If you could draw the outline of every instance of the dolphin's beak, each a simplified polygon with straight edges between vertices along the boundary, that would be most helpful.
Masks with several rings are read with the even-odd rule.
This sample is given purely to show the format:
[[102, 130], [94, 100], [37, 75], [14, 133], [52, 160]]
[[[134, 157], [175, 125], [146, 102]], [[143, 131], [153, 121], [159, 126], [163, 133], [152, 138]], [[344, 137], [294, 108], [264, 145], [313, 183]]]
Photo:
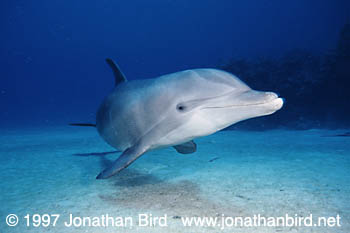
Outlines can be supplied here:
[[243, 93], [237, 97], [237, 104], [238, 106], [247, 107], [245, 106], [250, 107], [262, 110], [263, 115], [271, 114], [282, 108], [284, 102], [282, 98], [279, 97], [276, 93], [270, 92], [266, 92], [251, 90], [250, 90]]
[[276, 93], [272, 92], [266, 92], [251, 90], [241, 94], [237, 99], [241, 102], [241, 106], [253, 106], [255, 105], [260, 106], [258, 105], [266, 106], [267, 110], [269, 109], [274, 112], [275, 111], [279, 110], [283, 105], [283, 99], [279, 97]]
[[283, 105], [283, 99], [279, 97], [276, 93], [270, 92], [265, 92], [252, 90], [248, 90], [241, 93], [233, 95], [229, 94], [221, 97], [210, 103], [204, 107], [205, 109], [210, 108], [223, 108], [242, 107], [246, 107], [263, 106], [268, 110], [278, 111]]
[[250, 90], [241, 94], [237, 97], [237, 101], [241, 103], [242, 104], [236, 104], [239, 105], [243, 106], [252, 105], [258, 105], [267, 103], [272, 101], [276, 99], [278, 99], [278, 95], [276, 93], [270, 92], [266, 92], [251, 90]]
[[272, 114], [280, 109], [283, 105], [283, 99], [276, 94], [272, 92], [265, 92], [257, 91], [251, 89], [240, 92], [235, 91], [219, 97], [210, 99], [201, 109], [200, 118], [212, 123], [215, 132], [231, 125], [240, 121], [256, 117], [268, 115]]

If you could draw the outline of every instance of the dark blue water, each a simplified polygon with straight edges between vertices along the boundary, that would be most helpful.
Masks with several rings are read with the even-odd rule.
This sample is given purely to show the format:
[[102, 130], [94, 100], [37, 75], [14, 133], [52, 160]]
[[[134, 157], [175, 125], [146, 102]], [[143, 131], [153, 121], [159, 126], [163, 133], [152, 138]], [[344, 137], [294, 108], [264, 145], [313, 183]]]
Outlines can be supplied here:
[[[289, 216], [340, 217], [342, 226], [306, 227], [302, 226], [227, 228], [228, 232], [350, 232], [350, 132], [350, 0], [344, 0], [200, 0], [98, 0], [68, 0], [10, 0], [0, 2], [0, 191], [0, 232], [134, 232], [213, 232], [214, 227], [184, 227], [181, 222], [182, 217], [231, 216], [252, 216], [257, 213], [266, 216]], [[70, 127], [69, 123], [95, 123], [96, 111], [103, 99], [114, 87], [113, 72], [104, 60], [108, 57], [114, 59], [129, 80], [145, 79], [182, 70], [203, 67], [223, 69], [236, 75], [255, 90], [276, 92], [285, 99], [284, 107], [274, 114], [241, 122], [224, 131], [195, 140], [186, 150], [195, 153], [183, 155], [171, 147], [149, 151], [121, 172], [105, 180], [96, 180], [96, 176], [112, 165], [121, 154], [135, 153], [151, 146], [146, 144], [149, 131], [134, 145], [122, 152], [117, 152], [102, 139], [94, 127]], [[138, 214], [148, 213], [158, 216], [168, 215], [169, 227], [123, 228], [102, 227], [94, 228], [67, 228], [63, 223], [71, 213], [78, 217], [109, 215], [137, 218]], [[56, 226], [26, 224], [25, 215], [56, 214], [61, 216]], [[178, 131], [183, 138], [186, 131], [210, 128], [209, 122], [199, 117]], [[143, 119], [127, 122], [126, 139], [134, 127], [148, 121], [146, 113]], [[19, 218], [18, 226], [12, 227], [4, 221], [9, 214], [16, 214]], [[163, 121], [166, 129], [175, 126], [173, 120]], [[158, 113], [144, 105], [140, 109]], [[217, 113], [214, 122], [222, 116]], [[154, 132], [168, 132], [161, 129]]]
[[[158, 1], [119, 1], [115, 0], [87, 1], [14, 1], [1, 2], [0, 75], [1, 106], [0, 121], [1, 127], [65, 124], [72, 121], [94, 122], [96, 109], [105, 95], [113, 88], [113, 79], [111, 71], [104, 62], [105, 57], [111, 57], [117, 61], [128, 79], [148, 78], [189, 68], [206, 67], [223, 67], [238, 75], [250, 85], [281, 92], [288, 97], [287, 101], [293, 106], [300, 102], [295, 95], [284, 92], [287, 87], [293, 93], [293, 88], [301, 89], [299, 85], [279, 88], [289, 80], [303, 79], [298, 72], [290, 74], [288, 70], [300, 70], [300, 65], [284, 67], [277, 66], [258, 66], [261, 58], [278, 59], [294, 49], [306, 50], [317, 55], [316, 59], [324, 60], [324, 54], [334, 53], [339, 43], [340, 34], [345, 24], [350, 22], [349, 12], [350, 6], [349, 1], [302, 1], [253, 0], [247, 1]], [[269, 77], [260, 74], [257, 82], [246, 73], [256, 68], [270, 74], [278, 69], [278, 79], [268, 81]], [[227, 65], [231, 60], [249, 59], [252, 63], [245, 68], [234, 63]], [[292, 115], [293, 120], [306, 114], [304, 109]], [[319, 112], [310, 112], [310, 119], [315, 120]], [[290, 121], [270, 121], [274, 124], [283, 125]], [[334, 89], [343, 84], [331, 80]], [[304, 64], [306, 56], [302, 54], [298, 59]], [[334, 108], [343, 110], [344, 104]], [[288, 112], [284, 115], [285, 119], [292, 114]], [[343, 99], [343, 95], [334, 99]], [[304, 88], [309, 90], [312, 85]]]

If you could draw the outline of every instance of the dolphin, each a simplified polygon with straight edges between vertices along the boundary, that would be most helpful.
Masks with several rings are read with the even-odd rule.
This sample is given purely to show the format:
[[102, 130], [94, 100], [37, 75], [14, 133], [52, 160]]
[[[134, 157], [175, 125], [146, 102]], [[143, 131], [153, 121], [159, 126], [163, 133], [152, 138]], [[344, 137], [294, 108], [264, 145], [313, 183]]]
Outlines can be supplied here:
[[113, 60], [108, 58], [106, 62], [112, 68], [115, 79], [115, 89], [104, 99], [97, 112], [96, 121], [96, 127], [101, 137], [110, 145], [118, 150], [122, 151], [121, 155], [114, 161], [112, 165], [101, 172], [96, 178], [103, 179], [111, 177], [125, 168], [146, 152], [160, 148], [172, 146], [180, 153], [186, 154], [195, 152], [197, 147], [193, 140], [199, 137], [207, 136], [245, 119], [272, 114], [283, 106], [283, 99], [273, 92], [265, 92], [253, 90], [238, 78], [232, 74], [221, 70], [205, 68], [187, 70], [160, 76], [156, 78], [128, 81], [118, 66]]

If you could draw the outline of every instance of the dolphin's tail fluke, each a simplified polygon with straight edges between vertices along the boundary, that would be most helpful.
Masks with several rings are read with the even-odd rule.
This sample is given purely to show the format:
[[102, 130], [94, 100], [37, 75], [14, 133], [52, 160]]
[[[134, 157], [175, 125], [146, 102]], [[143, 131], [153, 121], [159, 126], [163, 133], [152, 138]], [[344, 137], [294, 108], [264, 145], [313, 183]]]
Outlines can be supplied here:
[[88, 123], [69, 123], [70, 126], [85, 126], [92, 127], [96, 127], [96, 124]]

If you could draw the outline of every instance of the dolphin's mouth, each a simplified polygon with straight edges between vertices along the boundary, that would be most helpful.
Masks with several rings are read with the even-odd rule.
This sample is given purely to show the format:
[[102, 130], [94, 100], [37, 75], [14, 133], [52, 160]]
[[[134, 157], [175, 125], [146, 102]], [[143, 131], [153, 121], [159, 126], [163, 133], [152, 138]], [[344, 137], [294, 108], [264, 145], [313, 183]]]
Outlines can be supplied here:
[[279, 109], [283, 106], [284, 100], [284, 98], [278, 97], [277, 95], [272, 99], [270, 99], [266, 101], [264, 101], [253, 103], [236, 104], [221, 106], [208, 106], [201, 108], [204, 109], [212, 109], [229, 108], [239, 107], [256, 106], [269, 105], [271, 104], [273, 108], [274, 106], [278, 109]]

